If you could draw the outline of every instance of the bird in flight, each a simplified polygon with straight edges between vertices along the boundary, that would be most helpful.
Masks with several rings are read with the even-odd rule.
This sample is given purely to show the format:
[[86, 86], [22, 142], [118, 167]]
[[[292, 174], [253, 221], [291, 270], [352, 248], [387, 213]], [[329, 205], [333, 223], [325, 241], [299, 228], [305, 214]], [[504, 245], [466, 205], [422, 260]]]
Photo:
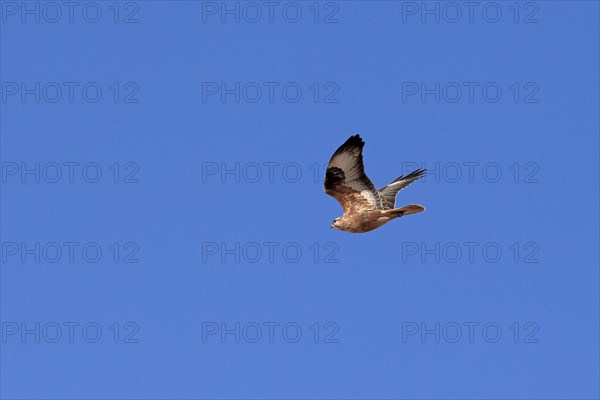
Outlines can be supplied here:
[[364, 233], [375, 229], [396, 218], [406, 215], [421, 212], [426, 209], [420, 205], [412, 204], [399, 208], [394, 208], [397, 193], [425, 174], [426, 169], [418, 169], [404, 176], [399, 177], [386, 186], [378, 190], [366, 175], [364, 171], [362, 152], [365, 143], [358, 134], [352, 136], [341, 146], [336, 150], [328, 164], [324, 184], [325, 193], [335, 198], [341, 205], [343, 209], [343, 215], [332, 221], [331, 228], [356, 233]]

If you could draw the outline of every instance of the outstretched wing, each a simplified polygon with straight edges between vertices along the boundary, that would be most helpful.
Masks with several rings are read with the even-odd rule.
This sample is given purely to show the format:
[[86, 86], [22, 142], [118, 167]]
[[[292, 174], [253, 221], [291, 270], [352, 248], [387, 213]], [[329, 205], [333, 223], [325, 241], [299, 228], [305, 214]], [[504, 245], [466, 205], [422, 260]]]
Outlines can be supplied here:
[[379, 189], [382, 201], [382, 209], [392, 209], [395, 207], [395, 203], [396, 197], [398, 192], [409, 185], [416, 180], [422, 177], [426, 173], [426, 169], [418, 169], [410, 173], [405, 176], [401, 176], [396, 179], [391, 183], [383, 188]]
[[345, 213], [352, 210], [360, 210], [376, 208], [381, 201], [379, 193], [373, 184], [364, 172], [362, 152], [364, 146], [364, 142], [358, 134], [350, 137], [342, 146], [341, 145], [333, 155], [328, 165], [324, 183], [325, 193], [335, 198], [342, 206]]

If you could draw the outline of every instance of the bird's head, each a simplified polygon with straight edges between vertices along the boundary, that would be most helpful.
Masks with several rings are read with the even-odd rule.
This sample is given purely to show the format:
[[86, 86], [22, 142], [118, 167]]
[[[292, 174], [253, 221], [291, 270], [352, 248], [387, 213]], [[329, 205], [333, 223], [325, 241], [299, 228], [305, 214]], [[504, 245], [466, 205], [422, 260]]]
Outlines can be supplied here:
[[330, 228], [339, 229], [337, 230], [341, 229], [340, 222], [341, 217], [339, 217], [335, 219], [331, 222]]

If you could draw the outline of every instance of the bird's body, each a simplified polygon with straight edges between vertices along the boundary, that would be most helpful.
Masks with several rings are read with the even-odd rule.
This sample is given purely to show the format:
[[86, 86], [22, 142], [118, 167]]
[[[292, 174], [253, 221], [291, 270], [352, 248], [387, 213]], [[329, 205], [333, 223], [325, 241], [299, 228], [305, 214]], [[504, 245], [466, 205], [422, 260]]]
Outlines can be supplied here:
[[405, 176], [401, 176], [388, 185], [378, 190], [364, 173], [364, 167], [362, 157], [362, 150], [364, 143], [359, 135], [354, 135], [347, 140], [333, 155], [327, 168], [324, 186], [325, 192], [335, 198], [342, 205], [343, 215], [333, 221], [330, 227], [354, 233], [364, 233], [375, 229], [396, 218], [406, 215], [425, 211], [422, 206], [414, 204], [399, 208], [395, 208], [395, 199], [398, 192], [411, 183], [423, 176], [426, 170], [417, 170]]

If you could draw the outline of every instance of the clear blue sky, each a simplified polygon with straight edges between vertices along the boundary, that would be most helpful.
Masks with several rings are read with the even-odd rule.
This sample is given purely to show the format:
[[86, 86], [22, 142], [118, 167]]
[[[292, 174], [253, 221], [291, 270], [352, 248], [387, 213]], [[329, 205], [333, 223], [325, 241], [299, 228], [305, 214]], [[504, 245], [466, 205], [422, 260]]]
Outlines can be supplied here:
[[[413, 2], [292, 2], [269, 6], [262, 3], [158, 1], [80, 3], [73, 7], [52, 3], [1, 1], [0, 5], [1, 129], [1, 398], [166, 398], [189, 399], [220, 398], [539, 398], [590, 399], [599, 397], [599, 5], [595, 1], [483, 2], [471, 9], [461, 3]], [[398, 219], [371, 233], [356, 236], [328, 228], [342, 210], [322, 189], [324, 167], [335, 149], [356, 132], [366, 140], [364, 155], [367, 174], [379, 188], [404, 173], [425, 165], [431, 173], [399, 194], [398, 205], [421, 203], [427, 211]]]

